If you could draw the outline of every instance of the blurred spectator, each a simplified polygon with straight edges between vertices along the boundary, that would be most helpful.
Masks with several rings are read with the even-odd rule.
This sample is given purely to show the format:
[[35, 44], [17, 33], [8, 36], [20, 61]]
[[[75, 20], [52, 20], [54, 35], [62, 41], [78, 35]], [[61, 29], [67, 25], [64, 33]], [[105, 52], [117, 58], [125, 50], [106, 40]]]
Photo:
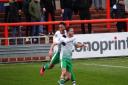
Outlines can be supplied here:
[[117, 0], [110, 0], [110, 7], [113, 7], [114, 4], [116, 4]]
[[[124, 0], [119, 0], [115, 5], [114, 3], [113, 7], [111, 15], [113, 18], [117, 18], [118, 19], [122, 18], [126, 18], [126, 14], [125, 9]], [[117, 22], [116, 27], [117, 25], [117, 31], [120, 32], [126, 31], [127, 26], [126, 22]]]
[[[89, 9], [90, 8], [92, 4], [92, 0], [77, 0], [77, 4], [79, 5], [78, 9], [79, 7], [79, 15], [81, 20], [87, 19], [88, 20], [92, 19], [91, 18], [91, 15]], [[91, 33], [92, 31], [92, 27], [91, 23], [88, 23], [88, 33]], [[84, 35], [85, 33], [85, 28], [84, 24], [81, 24], [81, 31]]]
[[73, 0], [60, 0], [61, 4], [61, 7], [63, 20], [71, 20], [72, 19], [72, 15], [73, 9], [72, 11], [73, 7]]
[[[55, 0], [41, 0], [41, 7], [44, 13], [44, 20], [47, 21], [49, 20], [49, 14], [51, 17], [53, 22], [54, 20], [55, 22], [55, 12], [56, 8], [55, 4]], [[53, 30], [52, 30], [54, 34], [55, 32], [55, 25], [52, 26]], [[46, 31], [45, 29], [47, 35], [48, 33], [48, 26], [46, 26]]]
[[[45, 10], [44, 5], [42, 1], [43, 0], [40, 1], [41, 9], [41, 21], [39, 22], [45, 22], [45, 12], [46, 8]], [[40, 33], [39, 34], [40, 36], [44, 36], [45, 34], [44, 25], [40, 25], [39, 27]]]
[[[9, 0], [9, 6], [7, 12], [8, 13], [7, 16], [7, 22], [12, 22], [10, 23], [15, 22], [19, 22], [20, 20], [20, 16], [19, 16], [21, 11], [19, 7], [19, 6], [15, 0]], [[18, 30], [19, 33], [19, 36], [21, 36], [21, 33], [19, 28], [18, 27], [14, 27], [13, 29], [12, 27], [12, 36], [15, 37]]]
[[[126, 17], [128, 17], [128, 0], [125, 0], [125, 5]], [[128, 30], [128, 21], [127, 23], [127, 32]]]
[[73, 13], [76, 15], [79, 13], [78, 10], [79, 5], [77, 4], [77, 0], [73, 0], [73, 5], [72, 3], [73, 7], [72, 5], [73, 9], [72, 7], [73, 10]]
[[[40, 0], [31, 0], [31, 1], [29, 5], [29, 12], [31, 16], [31, 21], [34, 22], [40, 22], [41, 18], [41, 13]], [[40, 30], [39, 31], [39, 26], [37, 25], [32, 27], [32, 31], [31, 36], [39, 36]]]
[[18, 5], [18, 11], [19, 19], [20, 23], [22, 20], [21, 16], [22, 18], [22, 5], [23, 5], [22, 1], [15, 0], [15, 1]]
[[[44, 25], [40, 25], [39, 28], [39, 33], [40, 31], [39, 35], [41, 36], [44, 36], [45, 35], [44, 30]], [[39, 22], [44, 22], [45, 21], [44, 18], [44, 14], [42, 12], [41, 17], [41, 21]]]
[[[30, 22], [31, 20], [31, 15], [29, 13], [29, 3], [32, 1], [30, 0], [23, 0], [23, 10], [25, 17], [26, 22]], [[31, 30], [31, 26], [27, 26], [26, 31], [26, 35], [29, 36], [31, 35], [30, 30]]]
[[9, 14], [9, 1], [8, 3], [4, 3], [5, 11], [4, 18], [4, 22], [7, 22], [8, 12]]
[[4, 10], [3, 5], [3, 3], [0, 3], [0, 12]]
[[97, 11], [100, 10], [102, 10], [103, 9], [102, 4], [103, 6], [103, 1], [106, 1], [104, 0], [93, 0], [94, 6], [95, 6]]
[[125, 9], [128, 15], [128, 0], [125, 0]]

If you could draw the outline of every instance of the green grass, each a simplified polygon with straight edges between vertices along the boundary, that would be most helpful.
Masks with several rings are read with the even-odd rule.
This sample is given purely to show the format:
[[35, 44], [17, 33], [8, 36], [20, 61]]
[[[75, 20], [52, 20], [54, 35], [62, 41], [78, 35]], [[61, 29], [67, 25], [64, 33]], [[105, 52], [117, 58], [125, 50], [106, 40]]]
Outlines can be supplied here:
[[[126, 57], [124, 58], [108, 58], [96, 59], [78, 60], [73, 61], [74, 71], [76, 75], [77, 85], [127, 85], [128, 83], [128, 58]], [[45, 72], [44, 78], [39, 75], [39, 68], [40, 68], [42, 63], [27, 63], [25, 64], [0, 64], [0, 85], [57, 85], [57, 82], [59, 78], [61, 72], [59, 64], [53, 69]], [[69, 82], [64, 85], [71, 85], [71, 82]]]

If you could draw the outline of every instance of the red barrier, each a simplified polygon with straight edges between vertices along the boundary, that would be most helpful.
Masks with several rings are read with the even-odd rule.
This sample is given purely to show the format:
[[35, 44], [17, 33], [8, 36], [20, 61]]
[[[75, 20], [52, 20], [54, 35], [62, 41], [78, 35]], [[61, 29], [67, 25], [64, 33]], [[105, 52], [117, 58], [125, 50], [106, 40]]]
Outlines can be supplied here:
[[61, 22], [63, 22], [67, 24], [75, 24], [88, 23], [95, 23], [93, 24], [98, 23], [106, 23], [119, 22], [125, 22], [123, 21], [128, 22], [128, 18], [124, 18], [126, 19], [100, 19], [86, 20], [79, 20], [65, 21], [57, 21], [43, 22], [25, 22], [11, 23], [0, 23], [0, 26], [7, 26], [5, 25], [10, 26], [26, 26], [39, 25], [45, 25], [58, 24]]
[[[110, 6], [110, 0], [106, 0], [106, 4], [107, 2], [106, 7], [106, 11], [107, 19], [110, 19], [111, 18], [110, 13], [110, 9], [111, 11]], [[107, 26], [107, 28], [110, 28], [110, 23], [108, 23]]]
[[[8, 27], [11, 26], [26, 26], [39, 25], [45, 25], [58, 24], [61, 22], [63, 22], [61, 21], [52, 21], [48, 22], [27, 22], [13, 23], [0, 23], [0, 26], [4, 26], [5, 28], [5, 35], [6, 41], [5, 39], [5, 44], [7, 47], [9, 43], [8, 42], [8, 38], [7, 40], [8, 36]], [[119, 22], [125, 22], [123, 21], [128, 22], [128, 18], [125, 19], [101, 19], [87, 20], [79, 20], [67, 21], [63, 21], [64, 22], [67, 24], [75, 24], [88, 23], [106, 23]], [[127, 29], [128, 31], [128, 28]]]
[[8, 25], [7, 24], [5, 25], [4, 34], [6, 39], [5, 40], [5, 45], [8, 46], [9, 42], [7, 38], [8, 38]]
[[[9, 2], [9, 0], [0, 0], [0, 2], [6, 3], [4, 2]], [[22, 2], [22, 0], [21, 0], [17, 0], [15, 1]]]
[[[54, 29], [52, 28], [52, 25], [48, 25], [48, 32], [52, 32], [52, 29]], [[51, 17], [51, 14], [48, 15], [48, 21], [52, 21], [52, 17]], [[52, 29], [51, 28], [52, 28]]]

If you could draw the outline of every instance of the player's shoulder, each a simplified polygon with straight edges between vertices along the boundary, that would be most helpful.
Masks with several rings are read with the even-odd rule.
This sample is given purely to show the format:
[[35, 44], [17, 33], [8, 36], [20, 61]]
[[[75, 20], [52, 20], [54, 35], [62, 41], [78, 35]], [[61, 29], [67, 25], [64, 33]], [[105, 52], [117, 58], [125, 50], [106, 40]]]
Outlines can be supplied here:
[[65, 38], [68, 39], [68, 40], [73, 42], [77, 40], [76, 39], [75, 37], [69, 37], [71, 38]]
[[77, 38], [74, 36], [71, 38], [75, 40]]
[[67, 35], [67, 31], [65, 30], [64, 29], [64, 34]]
[[58, 37], [60, 35], [60, 31], [56, 31], [54, 35], [54, 37]]
[[74, 35], [72, 38], [73, 43], [74, 42], [76, 42], [76, 37]]
[[60, 34], [60, 31], [59, 30], [54, 33], [56, 34]]

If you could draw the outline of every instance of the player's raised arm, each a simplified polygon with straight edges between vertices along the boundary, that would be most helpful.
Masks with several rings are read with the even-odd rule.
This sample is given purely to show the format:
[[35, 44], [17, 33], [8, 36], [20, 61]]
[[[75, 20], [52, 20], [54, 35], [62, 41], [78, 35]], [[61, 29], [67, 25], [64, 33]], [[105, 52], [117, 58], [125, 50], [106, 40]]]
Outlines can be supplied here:
[[75, 45], [75, 47], [79, 48], [86, 47], [86, 45], [81, 43], [82, 42], [77, 42]]

